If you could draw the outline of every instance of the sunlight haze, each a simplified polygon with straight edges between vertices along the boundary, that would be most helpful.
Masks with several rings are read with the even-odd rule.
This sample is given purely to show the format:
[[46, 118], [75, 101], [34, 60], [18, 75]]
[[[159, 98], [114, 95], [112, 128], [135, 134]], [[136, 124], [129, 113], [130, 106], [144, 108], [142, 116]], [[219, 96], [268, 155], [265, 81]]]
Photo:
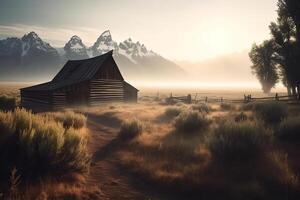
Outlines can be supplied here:
[[0, 37], [15, 36], [21, 36], [29, 31], [34, 30], [43, 38], [54, 46], [62, 47], [71, 36], [76, 34], [82, 38], [85, 44], [91, 45], [102, 32], [107, 29], [111, 30], [114, 40], [120, 42], [130, 37], [135, 41], [141, 41], [149, 48], [169, 59], [178, 60], [198, 61], [251, 48], [252, 42], [259, 42], [268, 37], [269, 31], [266, 25], [276, 19], [276, 0], [255, 0], [251, 1], [229, 0], [180, 0], [176, 1], [166, 0], [162, 1], [158, 0], [149, 1], [143, 0], [127, 0], [119, 1], [115, 0], [105, 1], [92, 0], [88, 1], [76, 0], [56, 0], [48, 1], [26, 0], [22, 1], [16, 0], [2, 0], [0, 8]]

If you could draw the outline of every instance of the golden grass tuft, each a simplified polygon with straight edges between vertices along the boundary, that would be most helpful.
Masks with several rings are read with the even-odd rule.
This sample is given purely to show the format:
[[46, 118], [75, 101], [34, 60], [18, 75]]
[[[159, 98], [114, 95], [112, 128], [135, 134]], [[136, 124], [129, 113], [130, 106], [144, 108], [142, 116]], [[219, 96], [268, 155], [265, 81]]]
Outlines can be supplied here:
[[0, 112], [0, 158], [2, 161], [0, 168], [1, 177], [5, 178], [9, 174], [11, 169], [14, 167], [18, 170], [24, 179], [35, 177], [35, 178], [57, 174], [61, 173], [62, 174], [73, 172], [77, 172], [82, 173], [88, 171], [90, 156], [87, 149], [87, 140], [80, 130], [76, 130], [72, 128], [65, 129], [61, 123], [56, 121], [51, 117], [43, 115], [36, 115], [24, 109], [17, 109], [13, 112]]

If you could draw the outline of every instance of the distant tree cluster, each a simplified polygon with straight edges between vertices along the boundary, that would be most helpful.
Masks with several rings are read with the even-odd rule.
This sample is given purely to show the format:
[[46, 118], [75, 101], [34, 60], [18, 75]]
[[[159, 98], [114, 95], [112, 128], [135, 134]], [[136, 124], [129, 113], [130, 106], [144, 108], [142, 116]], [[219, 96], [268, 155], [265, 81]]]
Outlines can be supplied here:
[[268, 93], [273, 88], [280, 79], [287, 88], [289, 94], [300, 96], [300, 11], [300, 0], [278, 0], [278, 17], [276, 22], [272, 22], [269, 27], [271, 34], [271, 39], [265, 41], [260, 45], [254, 44], [249, 55], [250, 58], [253, 64], [251, 67], [253, 72], [257, 77], [262, 85], [263, 92]]

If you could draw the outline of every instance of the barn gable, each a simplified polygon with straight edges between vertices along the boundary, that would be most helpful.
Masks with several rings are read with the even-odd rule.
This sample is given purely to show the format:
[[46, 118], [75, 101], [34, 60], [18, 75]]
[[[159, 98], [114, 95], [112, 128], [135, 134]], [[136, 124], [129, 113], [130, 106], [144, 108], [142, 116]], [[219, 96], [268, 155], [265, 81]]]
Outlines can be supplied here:
[[136, 96], [138, 90], [132, 86], [128, 88], [128, 83], [126, 83], [117, 65], [112, 56], [112, 51], [107, 53], [93, 58], [82, 60], [74, 60], [68, 61], [55, 77], [49, 82], [21, 89], [21, 104], [25, 107], [32, 107], [33, 104], [45, 107], [62, 107], [70, 105], [97, 105], [106, 102], [111, 102], [116, 101], [120, 102], [133, 101], [137, 99], [127, 98], [129, 96], [134, 98]]
[[115, 61], [112, 56], [109, 56], [103, 63], [96, 73], [94, 75], [92, 78], [93, 79], [106, 79], [119, 80], [124, 81], [124, 79]]

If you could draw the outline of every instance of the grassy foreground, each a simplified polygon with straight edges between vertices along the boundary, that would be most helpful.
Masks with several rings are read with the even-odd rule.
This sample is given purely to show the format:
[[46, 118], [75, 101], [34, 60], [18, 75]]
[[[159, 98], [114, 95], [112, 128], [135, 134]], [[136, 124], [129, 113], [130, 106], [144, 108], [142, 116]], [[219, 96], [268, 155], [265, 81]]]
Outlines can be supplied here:
[[4, 199], [32, 199], [41, 198], [45, 195], [48, 199], [57, 198], [63, 198], [82, 196], [81, 192], [86, 189], [77, 184], [84, 183], [84, 174], [88, 173], [90, 162], [90, 156], [87, 147], [87, 135], [85, 128], [86, 118], [81, 114], [75, 114], [74, 112], [58, 113], [34, 114], [24, 109], [16, 109], [10, 112], [0, 112], [0, 157], [1, 163], [0, 167], [1, 187], [1, 194]]
[[[289, 107], [285, 104], [277, 102], [267, 102], [248, 105], [209, 105], [203, 104], [189, 105], [181, 104], [170, 106], [163, 106], [151, 107], [151, 111], [147, 110], [136, 119], [129, 116], [136, 116], [138, 110], [125, 112], [119, 111], [117, 115], [120, 119], [127, 118], [126, 122], [121, 126], [120, 134], [129, 136], [126, 141], [126, 148], [118, 153], [121, 163], [132, 173], [140, 177], [154, 187], [164, 188], [166, 192], [177, 191], [178, 195], [188, 195], [192, 198], [217, 199], [286, 199], [299, 199], [299, 180], [297, 175], [300, 169], [297, 165], [291, 164], [297, 162], [297, 158], [289, 158], [284, 143], [296, 144], [300, 134], [299, 129], [300, 124], [299, 117], [292, 117], [295, 113], [290, 114]], [[293, 151], [299, 151], [299, 147]]]

